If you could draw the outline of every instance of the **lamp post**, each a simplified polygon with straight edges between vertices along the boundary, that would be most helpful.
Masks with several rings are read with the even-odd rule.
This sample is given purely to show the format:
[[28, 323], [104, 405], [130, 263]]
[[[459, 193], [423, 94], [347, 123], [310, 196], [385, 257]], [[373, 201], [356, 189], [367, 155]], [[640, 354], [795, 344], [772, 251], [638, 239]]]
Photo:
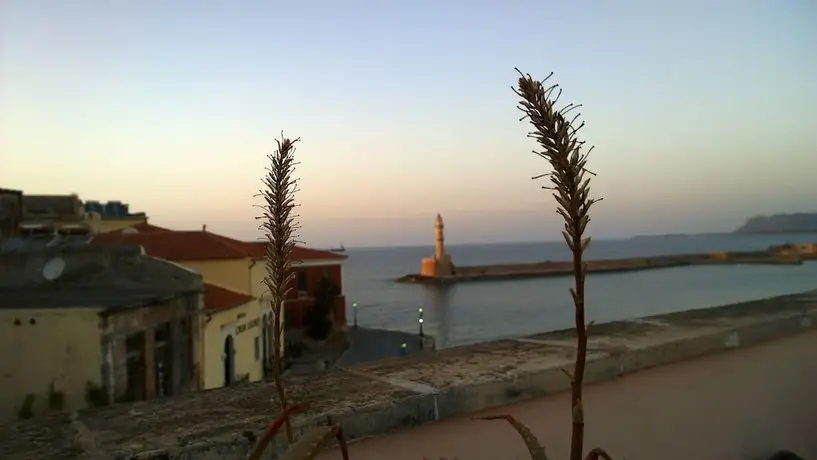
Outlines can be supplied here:
[[424, 323], [424, 319], [423, 308], [419, 306], [418, 311], [419, 336], [419, 348], [421, 351], [424, 347], [424, 333], [423, 329]]
[[407, 345], [404, 341], [401, 345], [401, 354], [405, 356], [406, 354], [407, 356]]
[[353, 303], [353, 326], [354, 328], [358, 328], [358, 316], [357, 303]]

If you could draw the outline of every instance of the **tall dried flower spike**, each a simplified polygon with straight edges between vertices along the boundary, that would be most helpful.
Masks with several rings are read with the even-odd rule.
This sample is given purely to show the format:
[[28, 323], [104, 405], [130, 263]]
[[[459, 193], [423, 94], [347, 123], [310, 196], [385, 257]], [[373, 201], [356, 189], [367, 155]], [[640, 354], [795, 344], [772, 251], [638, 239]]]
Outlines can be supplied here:
[[[286, 391], [282, 381], [282, 362], [281, 351], [284, 334], [282, 316], [283, 305], [294, 279], [292, 252], [297, 242], [297, 221], [295, 195], [298, 190], [294, 170], [298, 163], [294, 160], [295, 145], [300, 139], [291, 140], [281, 135], [281, 140], [276, 140], [277, 148], [273, 153], [268, 155], [269, 165], [262, 180], [264, 188], [259, 192], [263, 199], [263, 214], [257, 218], [262, 221], [260, 228], [265, 232], [265, 266], [267, 274], [263, 281], [269, 293], [273, 315], [272, 348], [272, 369], [281, 411], [287, 407]], [[285, 421], [287, 441], [292, 443], [294, 438], [289, 417]]]
[[[520, 75], [515, 93], [521, 100], [518, 106], [533, 127], [528, 136], [537, 142], [541, 149], [533, 151], [549, 163], [551, 171], [533, 178], [549, 177], [550, 185], [542, 187], [552, 191], [557, 204], [556, 212], [564, 219], [563, 237], [571, 251], [575, 285], [570, 291], [574, 302], [577, 349], [573, 375], [568, 374], [571, 379], [572, 431], [570, 460], [581, 460], [583, 452], [584, 414], [582, 399], [582, 390], [587, 350], [587, 326], [585, 322], [585, 281], [586, 267], [583, 261], [583, 254], [590, 243], [590, 238], [583, 237], [590, 218], [589, 211], [592, 205], [601, 199], [590, 198], [590, 176], [594, 174], [585, 169], [592, 147], [583, 152], [584, 142], [578, 139], [578, 133], [585, 123], [577, 123], [579, 113], [568, 119], [570, 113], [581, 105], [568, 104], [560, 108], [556, 107], [561, 91], [556, 84], [550, 85], [546, 83], [553, 73], [540, 82], [516, 69]], [[604, 451], [595, 448], [591, 453], [598, 456]]]

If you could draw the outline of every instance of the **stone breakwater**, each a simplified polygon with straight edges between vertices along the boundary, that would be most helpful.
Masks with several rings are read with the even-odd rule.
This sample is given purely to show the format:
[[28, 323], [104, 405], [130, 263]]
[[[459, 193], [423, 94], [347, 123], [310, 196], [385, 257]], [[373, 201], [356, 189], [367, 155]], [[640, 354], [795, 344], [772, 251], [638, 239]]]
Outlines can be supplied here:
[[[753, 264], [800, 265], [805, 259], [817, 259], [817, 244], [773, 246], [763, 251], [741, 252], [717, 252], [693, 254], [682, 254], [647, 257], [594, 260], [586, 261], [588, 274], [618, 273], [623, 272], [698, 265]], [[419, 274], [405, 275], [395, 280], [399, 282], [429, 284], [450, 284], [460, 282], [564, 276], [573, 275], [572, 261], [546, 261], [537, 263], [502, 264], [454, 267], [450, 276], [427, 276]]]
[[[571, 370], [575, 349], [575, 331], [570, 329], [518, 338], [488, 342], [343, 368], [308, 377], [290, 377], [287, 382], [291, 401], [308, 402], [307, 411], [294, 419], [297, 432], [326, 423], [340, 423], [348, 439], [357, 439], [446, 418], [461, 416], [570, 389], [562, 368]], [[0, 458], [7, 459], [178, 459], [244, 459], [252, 443], [279, 412], [273, 384], [261, 382], [85, 411], [79, 413], [22, 421], [0, 427]], [[707, 309], [695, 310], [640, 319], [594, 325], [590, 332], [585, 383], [610, 380], [639, 370], [771, 341], [814, 329], [817, 324], [817, 291]], [[280, 451], [281, 443], [272, 446]]]

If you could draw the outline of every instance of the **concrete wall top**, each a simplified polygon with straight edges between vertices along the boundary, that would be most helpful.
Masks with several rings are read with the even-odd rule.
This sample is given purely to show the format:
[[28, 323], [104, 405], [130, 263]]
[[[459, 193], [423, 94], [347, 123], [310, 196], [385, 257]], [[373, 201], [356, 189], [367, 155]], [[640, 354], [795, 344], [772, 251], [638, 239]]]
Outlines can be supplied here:
[[[309, 402], [308, 411], [295, 419], [297, 428], [340, 422], [348, 439], [377, 435], [396, 429], [474, 412], [567, 390], [570, 384], [561, 370], [572, 368], [574, 330], [565, 330], [520, 338], [496, 341], [392, 359], [329, 372], [321, 376], [288, 378], [290, 401]], [[265, 382], [188, 394], [170, 398], [109, 407], [78, 414], [74, 423], [80, 434], [78, 442], [112, 458], [163, 458], [176, 459], [243, 458], [256, 437], [279, 412], [273, 385]], [[778, 339], [812, 329], [817, 322], [817, 291], [719, 307], [596, 325], [591, 328], [585, 383], [610, 380], [631, 372]], [[26, 458], [54, 450], [74, 449], [77, 445], [55, 434], [78, 432], [65, 429], [58, 418], [48, 430], [56, 435], [48, 438], [27, 435], [25, 423], [0, 427], [0, 458], [12, 450], [3, 443], [14, 442], [14, 454]]]

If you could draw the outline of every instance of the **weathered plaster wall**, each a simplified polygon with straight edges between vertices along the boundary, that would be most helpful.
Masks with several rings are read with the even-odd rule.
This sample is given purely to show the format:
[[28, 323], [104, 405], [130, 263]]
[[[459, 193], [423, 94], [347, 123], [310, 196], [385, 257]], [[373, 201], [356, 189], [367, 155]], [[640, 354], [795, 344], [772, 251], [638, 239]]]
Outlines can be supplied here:
[[250, 273], [250, 267], [251, 261], [248, 257], [244, 259], [206, 260], [202, 261], [179, 261], [178, 263], [195, 271], [201, 274], [204, 282], [209, 283], [231, 290], [248, 295], [254, 295], [255, 283], [251, 280]]
[[147, 216], [129, 216], [127, 217], [118, 217], [120, 218], [106, 217], [94, 223], [97, 225], [97, 232], [101, 233], [119, 230], [142, 223], [147, 223]]
[[[110, 400], [115, 401], [124, 397], [128, 386], [126, 341], [129, 335], [144, 332], [145, 382], [147, 399], [157, 396], [155, 377], [154, 333], [157, 327], [169, 322], [171, 336], [169, 345], [173, 351], [172, 369], [170, 373], [175, 394], [198, 389], [198, 370], [201, 366], [200, 355], [196, 350], [200, 332], [200, 313], [202, 299], [199, 293], [173, 298], [163, 303], [111, 312], [102, 319], [101, 348], [103, 356], [102, 371], [102, 378]], [[96, 334], [98, 347], [100, 342], [100, 331]], [[187, 323], [187, 329], [183, 328], [183, 322]], [[189, 351], [183, 351], [183, 347], [189, 347]]]
[[40, 415], [48, 409], [51, 390], [64, 396], [63, 410], [74, 410], [85, 407], [86, 382], [99, 385], [101, 361], [98, 308], [63, 308], [59, 309], [0, 309], [0, 392], [0, 422], [17, 419], [26, 394], [34, 395], [33, 415]]
[[[261, 319], [262, 308], [259, 300], [252, 300], [244, 305], [219, 312], [209, 314], [210, 320], [205, 320], [204, 331], [204, 389], [210, 389], [224, 386], [225, 380], [225, 362], [227, 358], [224, 351], [224, 344], [228, 336], [232, 337], [233, 349], [233, 379], [246, 375], [249, 381], [259, 381], [263, 376], [263, 364], [262, 359], [263, 351]], [[256, 355], [256, 339], [259, 347]]]

